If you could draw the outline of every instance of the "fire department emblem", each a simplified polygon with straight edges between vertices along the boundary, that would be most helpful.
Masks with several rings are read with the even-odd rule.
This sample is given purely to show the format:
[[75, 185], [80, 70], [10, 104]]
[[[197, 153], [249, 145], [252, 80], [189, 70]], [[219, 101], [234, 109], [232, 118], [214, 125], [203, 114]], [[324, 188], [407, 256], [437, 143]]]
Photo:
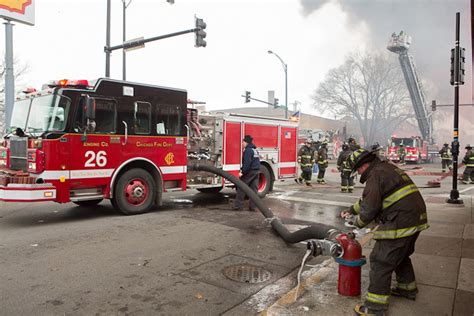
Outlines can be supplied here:
[[32, 0], [0, 0], [0, 7], [9, 11], [24, 14], [25, 12], [25, 8], [32, 3]]
[[174, 164], [174, 154], [171, 152], [169, 152], [165, 157], [165, 162], [169, 165]]

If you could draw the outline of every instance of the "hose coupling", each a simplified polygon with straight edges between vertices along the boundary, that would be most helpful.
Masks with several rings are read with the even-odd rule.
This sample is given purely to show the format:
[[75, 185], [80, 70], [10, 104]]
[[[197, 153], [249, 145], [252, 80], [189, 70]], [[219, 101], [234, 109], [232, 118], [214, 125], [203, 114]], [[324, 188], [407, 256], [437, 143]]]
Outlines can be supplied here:
[[307, 250], [311, 250], [311, 254], [316, 257], [320, 255], [325, 256], [331, 256], [335, 258], [342, 257], [344, 252], [343, 249], [339, 243], [334, 241], [323, 239], [325, 240], [311, 240], [307, 242]]

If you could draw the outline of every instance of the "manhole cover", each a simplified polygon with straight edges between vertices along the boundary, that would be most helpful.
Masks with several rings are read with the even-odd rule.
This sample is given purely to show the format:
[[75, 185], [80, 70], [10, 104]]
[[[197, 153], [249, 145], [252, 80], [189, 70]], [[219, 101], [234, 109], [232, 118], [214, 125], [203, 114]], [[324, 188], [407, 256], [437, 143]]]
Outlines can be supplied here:
[[222, 270], [223, 274], [228, 278], [234, 281], [245, 283], [252, 283], [252, 284], [265, 282], [270, 279], [272, 275], [271, 272], [261, 267], [250, 265], [235, 265], [226, 267]]

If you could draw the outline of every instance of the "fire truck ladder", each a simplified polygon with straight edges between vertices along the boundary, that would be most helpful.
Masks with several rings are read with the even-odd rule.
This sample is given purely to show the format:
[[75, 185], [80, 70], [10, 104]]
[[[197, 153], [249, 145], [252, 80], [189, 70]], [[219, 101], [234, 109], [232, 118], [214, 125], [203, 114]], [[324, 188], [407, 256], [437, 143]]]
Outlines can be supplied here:
[[399, 35], [393, 33], [387, 47], [388, 50], [399, 55], [399, 60], [407, 85], [412, 102], [419, 128], [423, 139], [428, 141], [431, 144], [433, 144], [432, 131], [433, 129], [431, 115], [429, 114], [425, 105], [425, 99], [421, 83], [419, 79], [414, 61], [413, 56], [408, 53], [409, 47], [411, 43], [411, 37], [401, 31]]

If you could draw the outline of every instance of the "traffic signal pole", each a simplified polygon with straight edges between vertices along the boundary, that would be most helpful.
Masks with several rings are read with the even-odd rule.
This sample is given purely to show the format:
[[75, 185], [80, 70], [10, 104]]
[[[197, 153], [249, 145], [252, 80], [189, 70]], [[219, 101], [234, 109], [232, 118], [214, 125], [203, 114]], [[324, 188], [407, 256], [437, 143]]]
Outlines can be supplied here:
[[461, 68], [460, 61], [460, 14], [458, 11], [456, 14], [456, 28], [454, 56], [453, 65], [452, 65], [454, 72], [454, 117], [453, 140], [452, 144], [453, 162], [453, 168], [452, 189], [450, 193], [450, 198], [446, 201], [451, 204], [463, 204], [463, 201], [459, 197], [459, 192], [457, 188], [458, 176], [457, 170], [458, 168], [459, 144], [459, 85], [461, 82], [461, 78], [460, 74]]

